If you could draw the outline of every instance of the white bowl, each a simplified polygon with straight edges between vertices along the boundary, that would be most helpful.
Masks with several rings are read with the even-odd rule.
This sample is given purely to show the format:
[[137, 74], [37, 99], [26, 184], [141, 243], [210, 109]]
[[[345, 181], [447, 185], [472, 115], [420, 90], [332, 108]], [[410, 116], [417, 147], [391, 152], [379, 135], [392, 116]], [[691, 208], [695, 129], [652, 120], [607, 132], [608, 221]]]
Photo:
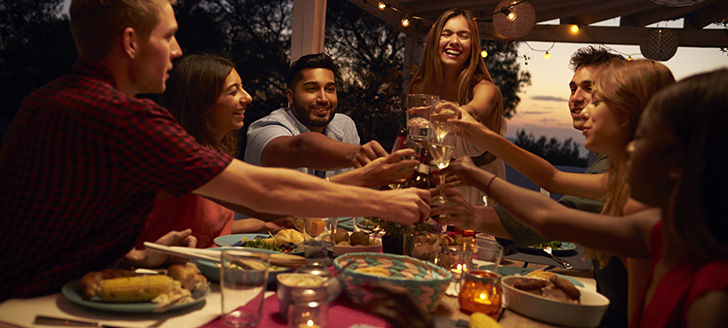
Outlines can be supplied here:
[[540, 296], [524, 291], [518, 289], [512, 286], [512, 281], [522, 277], [516, 276], [511, 276], [502, 278], [503, 295], [506, 307], [525, 316], [560, 326], [577, 327], [594, 327], [598, 326], [610, 302], [605, 296], [593, 291], [587, 290], [581, 287], [575, 287], [581, 292], [580, 303], [578, 304], [563, 302]]

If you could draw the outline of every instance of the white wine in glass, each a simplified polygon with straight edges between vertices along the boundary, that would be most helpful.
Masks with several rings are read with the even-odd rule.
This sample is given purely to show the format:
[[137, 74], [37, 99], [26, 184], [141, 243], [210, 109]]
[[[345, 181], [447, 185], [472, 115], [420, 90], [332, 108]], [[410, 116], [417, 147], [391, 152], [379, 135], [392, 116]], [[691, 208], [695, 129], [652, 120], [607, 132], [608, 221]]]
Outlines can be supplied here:
[[453, 119], [457, 118], [457, 114], [455, 111], [448, 109], [437, 112], [433, 112], [430, 116], [430, 119], [434, 129], [434, 136], [437, 143], [443, 143], [446, 136], [452, 131], [453, 125], [452, 123], [448, 122], [449, 119]]
[[[449, 165], [451, 157], [454, 151], [455, 147], [451, 145], [439, 143], [429, 143], [429, 147], [432, 158], [432, 164], [436, 166], [440, 170], [444, 169]], [[438, 195], [433, 198], [431, 204], [434, 205], [443, 205], [447, 203], [447, 199], [444, 195], [443, 188], [445, 181], [445, 176], [441, 174], [439, 176]]]

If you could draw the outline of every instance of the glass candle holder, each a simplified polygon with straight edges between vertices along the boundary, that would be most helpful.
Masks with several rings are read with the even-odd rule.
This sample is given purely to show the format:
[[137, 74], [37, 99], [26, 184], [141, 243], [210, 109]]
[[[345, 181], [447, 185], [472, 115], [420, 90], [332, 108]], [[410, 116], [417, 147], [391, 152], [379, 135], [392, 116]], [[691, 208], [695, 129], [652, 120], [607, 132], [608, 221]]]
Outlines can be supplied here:
[[328, 327], [328, 310], [329, 304], [327, 300], [327, 294], [311, 289], [306, 289], [302, 290], [295, 290], [292, 294], [292, 302], [288, 309], [288, 326], [291, 328], [324, 328]]
[[458, 297], [459, 304], [461, 310], [468, 313], [481, 312], [486, 314], [494, 318], [498, 315], [502, 305], [502, 298], [501, 277], [499, 274], [485, 270], [472, 270], [464, 273], [461, 288]]

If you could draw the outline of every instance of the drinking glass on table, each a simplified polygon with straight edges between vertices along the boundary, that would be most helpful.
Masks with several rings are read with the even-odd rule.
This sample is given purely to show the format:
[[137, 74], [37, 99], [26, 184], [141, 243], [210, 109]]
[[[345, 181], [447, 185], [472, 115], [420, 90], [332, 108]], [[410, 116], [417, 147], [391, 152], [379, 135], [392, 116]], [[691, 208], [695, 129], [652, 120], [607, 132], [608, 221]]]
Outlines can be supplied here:
[[475, 256], [478, 260], [486, 262], [482, 268], [495, 272], [497, 272], [498, 267], [503, 257], [503, 247], [496, 240], [478, 236], [476, 239], [476, 243], [477, 251], [475, 252]]
[[314, 238], [310, 240], [304, 241], [304, 253], [306, 258], [315, 261], [321, 262], [327, 265], [331, 265], [334, 254], [334, 239], [338, 223], [338, 218], [305, 218], [304, 232]]
[[404, 234], [403, 239], [403, 255], [409, 256], [434, 263], [440, 251], [442, 233], [442, 226], [431, 220], [416, 224], [410, 231], [409, 231]]
[[223, 322], [234, 327], [254, 327], [260, 323], [265, 290], [267, 283], [269, 263], [269, 255], [257, 253], [254, 255], [246, 251], [227, 249], [221, 253], [222, 265], [220, 276], [221, 300]]

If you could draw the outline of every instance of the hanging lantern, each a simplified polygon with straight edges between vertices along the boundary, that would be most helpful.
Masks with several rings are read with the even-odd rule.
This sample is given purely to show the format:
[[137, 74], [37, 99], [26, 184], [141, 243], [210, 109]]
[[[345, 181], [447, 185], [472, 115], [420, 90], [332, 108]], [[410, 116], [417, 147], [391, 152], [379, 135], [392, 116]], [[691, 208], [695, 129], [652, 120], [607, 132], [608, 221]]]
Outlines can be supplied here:
[[511, 39], [516, 39], [527, 35], [533, 28], [535, 24], [535, 11], [531, 4], [527, 1], [511, 0], [506, 0], [497, 5], [493, 15], [493, 23], [495, 31], [504, 38]]
[[644, 57], [660, 61], [666, 61], [673, 57], [677, 50], [678, 46], [678, 39], [677, 35], [674, 31], [663, 29], [654, 29], [647, 32], [640, 41], [640, 51]]
[[662, 6], [675, 7], [683, 7], [695, 5], [707, 1], [705, 0], [650, 0], [653, 2], [657, 4]]

